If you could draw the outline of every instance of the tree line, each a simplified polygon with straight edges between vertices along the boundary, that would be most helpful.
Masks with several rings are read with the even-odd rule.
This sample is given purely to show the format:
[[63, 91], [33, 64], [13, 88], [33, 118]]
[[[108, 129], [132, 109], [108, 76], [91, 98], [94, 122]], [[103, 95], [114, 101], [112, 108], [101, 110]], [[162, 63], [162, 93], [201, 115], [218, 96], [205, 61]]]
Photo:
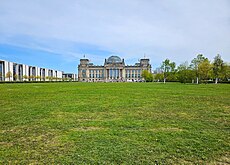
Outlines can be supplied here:
[[213, 61], [212, 62], [202, 54], [198, 54], [190, 63], [186, 62], [183, 63], [177, 66], [175, 62], [171, 61], [168, 59], [166, 59], [162, 62], [159, 73], [153, 74], [147, 73], [145, 70], [142, 75], [142, 76], [145, 80], [149, 82], [152, 81], [161, 81], [165, 83], [167, 81], [175, 82], [177, 81], [183, 83], [198, 83], [196, 84], [202, 83], [215, 82], [216, 84], [219, 82], [226, 82], [230, 81], [230, 64], [226, 62], [225, 63], [219, 54], [215, 56]]
[[[39, 76], [29, 75], [31, 76], [24, 75], [21, 77], [20, 77], [16, 74], [13, 75], [11, 71], [8, 71], [5, 76], [5, 78], [9, 80], [10, 81], [13, 76], [13, 81], [75, 81], [71, 78], [67, 77], [64, 78], [60, 78], [52, 76], [48, 76], [42, 77], [44, 76]], [[0, 73], [0, 77], [2, 77], [2, 73]]]

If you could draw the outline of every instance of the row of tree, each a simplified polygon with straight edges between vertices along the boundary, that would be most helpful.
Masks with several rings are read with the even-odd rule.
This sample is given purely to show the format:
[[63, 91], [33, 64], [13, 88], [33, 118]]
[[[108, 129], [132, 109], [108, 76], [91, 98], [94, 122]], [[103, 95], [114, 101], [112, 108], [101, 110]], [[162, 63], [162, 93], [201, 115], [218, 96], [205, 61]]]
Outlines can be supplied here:
[[[201, 54], [199, 54], [190, 62], [192, 63], [185, 62], [176, 67], [176, 63], [171, 61], [168, 59], [164, 60], [161, 65], [161, 71], [150, 78], [151, 76], [146, 73], [142, 74], [142, 77], [147, 81], [163, 81], [164, 83], [167, 81], [178, 81], [184, 83], [190, 82], [194, 83], [198, 83], [197, 84], [202, 82], [206, 83], [209, 81], [213, 81], [218, 84], [218, 81], [229, 81], [230, 79], [230, 64], [226, 62], [224, 62], [219, 54], [215, 56], [213, 62], [212, 62]], [[147, 77], [145, 76], [148, 75]]]
[[[10, 80], [13, 76], [14, 80], [22, 81], [24, 78], [24, 81], [28, 80], [31, 81], [48, 81], [46, 80], [51, 81], [74, 81], [70, 78], [60, 78], [49, 76], [44, 77], [40, 76], [35, 76], [33, 75], [29, 76], [25, 75], [21, 77], [20, 77], [16, 74], [13, 75], [12, 72], [8, 71], [10, 72], [7, 72], [5, 78], [9, 80], [10, 82]], [[0, 77], [2, 76], [0, 72]]]

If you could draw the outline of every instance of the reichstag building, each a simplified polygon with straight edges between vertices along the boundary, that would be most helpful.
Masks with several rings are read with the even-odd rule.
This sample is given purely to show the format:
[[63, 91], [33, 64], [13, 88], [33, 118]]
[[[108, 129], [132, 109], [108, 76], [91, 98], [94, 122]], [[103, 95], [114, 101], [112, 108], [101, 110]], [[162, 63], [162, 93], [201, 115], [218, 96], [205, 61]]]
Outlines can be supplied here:
[[133, 82], [141, 81], [143, 80], [141, 76], [143, 70], [148, 70], [150, 73], [151, 71], [150, 59], [140, 59], [140, 61], [134, 65], [125, 65], [125, 61], [119, 57], [117, 56], [110, 56], [109, 58], [104, 60], [104, 65], [93, 65], [95, 64], [89, 62], [89, 59], [80, 59], [80, 63], [78, 66], [78, 81], [85, 82], [126, 82], [124, 81]]

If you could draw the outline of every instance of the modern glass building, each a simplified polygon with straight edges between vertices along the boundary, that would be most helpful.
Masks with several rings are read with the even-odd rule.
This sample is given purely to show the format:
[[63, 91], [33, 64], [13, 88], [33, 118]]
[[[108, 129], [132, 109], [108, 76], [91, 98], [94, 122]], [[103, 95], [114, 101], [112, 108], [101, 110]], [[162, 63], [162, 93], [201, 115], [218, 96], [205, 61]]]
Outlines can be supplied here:
[[142, 79], [141, 75], [143, 70], [148, 70], [150, 73], [151, 71], [150, 59], [140, 59], [140, 62], [135, 64], [136, 65], [125, 65], [125, 61], [124, 60], [117, 56], [111, 56], [107, 59], [105, 59], [104, 65], [97, 66], [92, 63], [89, 63], [89, 59], [80, 59], [80, 63], [78, 66], [78, 80], [82, 82], [111, 82], [136, 81], [142, 81]]

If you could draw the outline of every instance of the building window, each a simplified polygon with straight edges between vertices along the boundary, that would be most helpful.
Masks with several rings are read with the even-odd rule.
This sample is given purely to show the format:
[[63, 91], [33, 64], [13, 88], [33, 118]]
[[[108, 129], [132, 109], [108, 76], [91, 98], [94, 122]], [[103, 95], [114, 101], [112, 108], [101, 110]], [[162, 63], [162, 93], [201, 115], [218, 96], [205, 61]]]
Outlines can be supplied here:
[[128, 78], [132, 77], [131, 76], [131, 70], [128, 70]]
[[110, 79], [112, 79], [112, 69], [110, 69], [109, 72]]
[[[86, 78], [86, 70], [83, 69], [82, 72], [82, 77], [85, 78]], [[84, 82], [84, 79], [83, 80]]]
[[23, 66], [21, 65], [19, 65], [19, 66], [18, 70], [19, 68], [18, 73], [18, 77], [20, 81], [23, 79]]
[[134, 78], [134, 74], [135, 70], [132, 70], [132, 77], [130, 78]]
[[120, 70], [116, 69], [116, 78], [119, 78], [119, 71]]
[[42, 72], [42, 76], [45, 81], [45, 69], [43, 69]]
[[99, 78], [99, 70], [96, 70], [96, 78]]
[[101, 78], [104, 78], [104, 70], [102, 70]]
[[89, 78], [93, 78], [92, 77], [91, 71], [93, 70], [89, 70]]

